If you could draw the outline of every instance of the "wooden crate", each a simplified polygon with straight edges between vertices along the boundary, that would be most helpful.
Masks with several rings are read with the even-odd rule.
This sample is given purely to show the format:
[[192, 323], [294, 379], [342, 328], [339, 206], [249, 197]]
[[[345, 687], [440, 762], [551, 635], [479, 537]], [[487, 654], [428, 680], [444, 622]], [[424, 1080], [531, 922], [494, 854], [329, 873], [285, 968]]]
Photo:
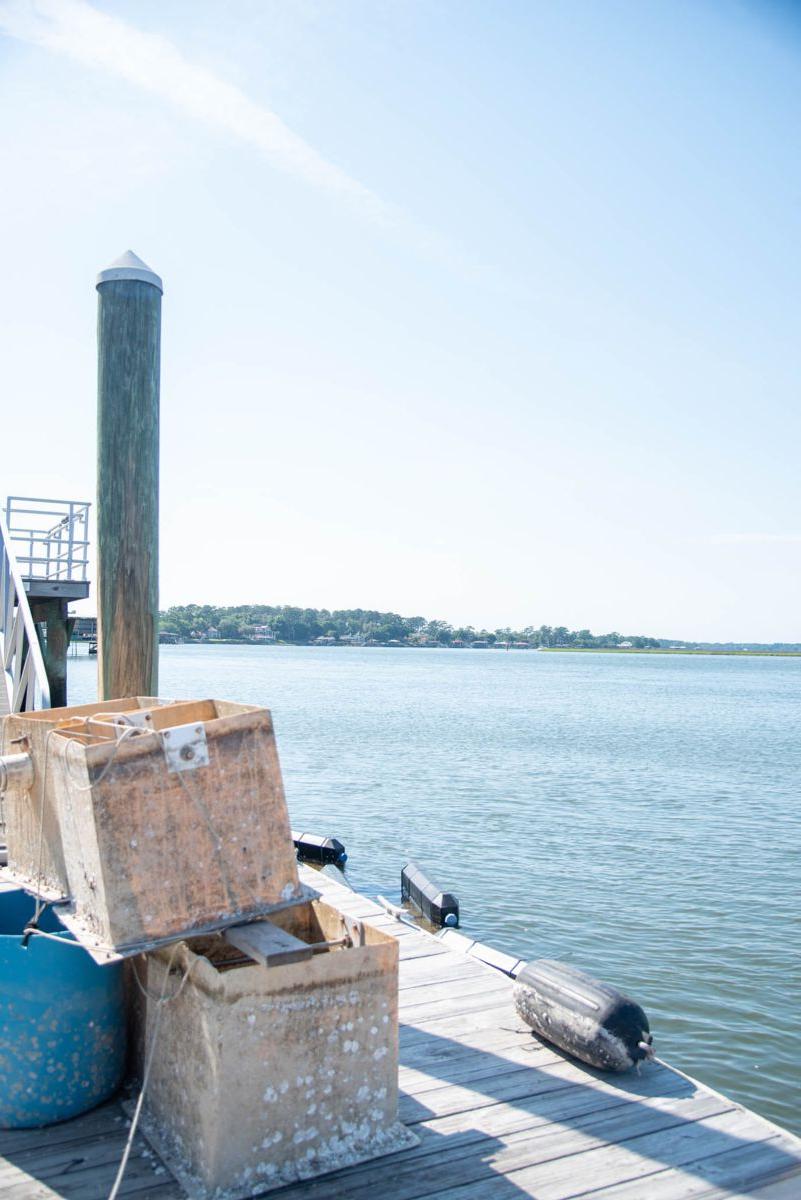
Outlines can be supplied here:
[[[143, 1131], [193, 1198], [234, 1200], [415, 1145], [418, 1139], [398, 1121], [398, 948], [396, 939], [371, 926], [358, 924], [362, 930], [350, 947], [339, 946], [298, 961], [267, 953], [269, 967], [243, 958], [239, 932], [253, 943], [255, 925], [227, 931], [225, 938], [196, 939], [132, 961], [148, 997], [176, 996], [162, 1007], [143, 1115]], [[340, 911], [319, 900], [270, 917], [269, 924], [279, 926], [297, 945], [339, 940], [349, 927]], [[140, 1067], [156, 1027], [156, 1005], [137, 987]], [[172, 978], [164, 980], [171, 962]], [[189, 974], [178, 995], [183, 974]]]
[[52, 782], [48, 780], [50, 750], [52, 746], [51, 731], [64, 724], [81, 723], [96, 716], [152, 710], [163, 702], [151, 697], [128, 697], [83, 705], [7, 715], [0, 722], [0, 754], [6, 755], [28, 750], [34, 762], [34, 782], [30, 791], [16, 792], [5, 799], [4, 808], [8, 854], [7, 874], [10, 879], [47, 900], [66, 899], [69, 895], [69, 884]]
[[[95, 956], [130, 954], [196, 932], [213, 930], [298, 903], [317, 894], [299, 883], [271, 717], [266, 709], [221, 701], [205, 700], [166, 705], [152, 710], [147, 729], [120, 740], [120, 726], [102, 713], [91, 727], [93, 741], [87, 741], [79, 726], [60, 727], [51, 738], [50, 770], [72, 903], [58, 915]], [[202, 733], [204, 747], [196, 760], [177, 770], [164, 751], [169, 739], [180, 740], [183, 731]]]

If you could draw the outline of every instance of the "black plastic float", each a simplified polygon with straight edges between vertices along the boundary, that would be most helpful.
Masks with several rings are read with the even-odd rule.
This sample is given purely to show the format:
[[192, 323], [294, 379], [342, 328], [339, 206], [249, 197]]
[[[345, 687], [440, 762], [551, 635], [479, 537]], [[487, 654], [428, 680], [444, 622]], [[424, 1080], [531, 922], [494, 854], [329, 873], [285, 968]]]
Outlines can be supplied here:
[[452, 893], [444, 892], [432, 881], [427, 876], [416, 863], [410, 862], [401, 869], [401, 888], [402, 900], [412, 903], [432, 925], [456, 927], [459, 923], [459, 901]]
[[321, 864], [332, 864], [342, 868], [348, 857], [344, 844], [336, 838], [330, 837], [323, 837], [303, 832], [299, 833], [292, 829], [291, 834], [299, 860]]
[[540, 1036], [594, 1067], [615, 1072], [625, 1071], [654, 1056], [648, 1019], [642, 1008], [634, 1001], [614, 988], [569, 965], [550, 960], [535, 960], [517, 971], [514, 998], [518, 1014]]

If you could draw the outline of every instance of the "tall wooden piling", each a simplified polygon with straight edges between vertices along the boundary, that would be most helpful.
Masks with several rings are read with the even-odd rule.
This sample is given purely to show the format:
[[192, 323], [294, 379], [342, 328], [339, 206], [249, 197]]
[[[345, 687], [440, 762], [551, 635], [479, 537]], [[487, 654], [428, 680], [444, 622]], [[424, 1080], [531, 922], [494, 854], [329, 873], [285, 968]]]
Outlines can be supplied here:
[[98, 666], [100, 699], [137, 695], [158, 695], [158, 529], [161, 279], [130, 250], [98, 275], [98, 479], [97, 512], [98, 572]]

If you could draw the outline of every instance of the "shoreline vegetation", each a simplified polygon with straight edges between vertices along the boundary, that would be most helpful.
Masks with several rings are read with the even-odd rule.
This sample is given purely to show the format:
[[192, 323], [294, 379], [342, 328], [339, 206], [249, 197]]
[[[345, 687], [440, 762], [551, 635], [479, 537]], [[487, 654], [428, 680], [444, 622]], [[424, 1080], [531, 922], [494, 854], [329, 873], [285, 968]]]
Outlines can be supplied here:
[[719, 647], [697, 648], [689, 648], [674, 646], [641, 649], [621, 647], [607, 647], [587, 648], [566, 646], [568, 647], [540, 648], [549, 652], [585, 652], [625, 654], [646, 654], [703, 655], [769, 657], [801, 657], [801, 649], [773, 649], [769, 647], [743, 648], [723, 648]]
[[165, 644], [273, 644], [319, 646], [371, 646], [441, 649], [452, 648], [628, 653], [801, 656], [801, 643], [704, 643], [612, 632], [595, 636], [587, 628], [578, 631], [544, 625], [514, 630], [508, 627], [491, 630], [452, 625], [446, 622], [371, 610], [322, 610], [284, 606], [251, 605], [230, 607], [189, 605], [172, 607], [160, 614], [160, 643]]

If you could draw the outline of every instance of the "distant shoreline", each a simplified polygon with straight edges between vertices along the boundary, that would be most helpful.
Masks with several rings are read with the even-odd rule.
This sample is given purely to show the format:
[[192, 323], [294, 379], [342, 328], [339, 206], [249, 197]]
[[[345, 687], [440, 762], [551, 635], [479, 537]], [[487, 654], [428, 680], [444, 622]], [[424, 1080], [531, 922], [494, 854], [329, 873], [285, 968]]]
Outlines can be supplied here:
[[[509, 647], [514, 651], [530, 653], [547, 653], [636, 655], [733, 656], [740, 657], [801, 657], [801, 651], [717, 649], [652, 648], [586, 647], [531, 647]], [[474, 649], [482, 653], [493, 651], [497, 653], [507, 653], [506, 644], [496, 644], [488, 647], [420, 646], [409, 644], [404, 645], [335, 643], [322, 646], [304, 642], [276, 641], [265, 642], [242, 639], [227, 639], [201, 640], [197, 639], [177, 642], [162, 642], [160, 646], [256, 646], [267, 649], [278, 646], [313, 649], [322, 651], [343, 649], [442, 650], [457, 652]]]
[[[221, 606], [191, 604], [171, 607], [159, 614], [159, 632], [164, 644], [174, 640], [233, 644], [253, 642], [324, 646], [345, 645], [422, 648], [545, 650], [698, 652], [782, 655], [801, 655], [801, 641], [782, 639], [765, 642], [749, 639], [714, 641], [709, 638], [652, 637], [637, 633], [614, 631], [593, 634], [588, 628], [570, 630], [564, 625], [528, 625], [516, 630], [509, 625], [491, 630], [466, 624], [455, 625], [443, 620], [359, 608], [335, 610], [258, 604]], [[76, 633], [96, 635], [90, 621], [76, 621]]]
[[720, 649], [664, 648], [646, 648], [642, 649], [611, 647], [542, 647], [542, 653], [588, 653], [652, 655], [696, 655], [770, 657], [801, 657], [801, 651]]

